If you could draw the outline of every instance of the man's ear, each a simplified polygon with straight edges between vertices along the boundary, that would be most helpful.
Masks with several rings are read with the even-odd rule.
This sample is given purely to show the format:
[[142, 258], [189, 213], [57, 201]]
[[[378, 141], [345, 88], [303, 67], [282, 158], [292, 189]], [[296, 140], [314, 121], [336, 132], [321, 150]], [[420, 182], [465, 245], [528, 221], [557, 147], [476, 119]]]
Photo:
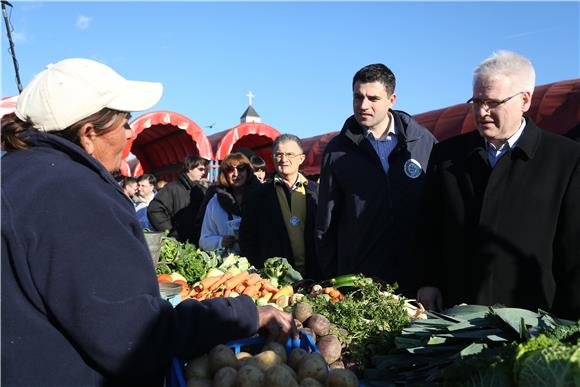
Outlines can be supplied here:
[[89, 155], [93, 155], [95, 146], [94, 143], [94, 139], [96, 136], [94, 125], [89, 123], [83, 125], [79, 131], [79, 138], [80, 144], [83, 148]]
[[398, 96], [394, 93], [388, 98], [389, 100], [391, 110], [395, 104], [397, 97]]
[[524, 113], [528, 111], [531, 105], [532, 98], [532, 94], [530, 91], [526, 91], [522, 93], [523, 97], [522, 100], [523, 98], [522, 112], [524, 112]]

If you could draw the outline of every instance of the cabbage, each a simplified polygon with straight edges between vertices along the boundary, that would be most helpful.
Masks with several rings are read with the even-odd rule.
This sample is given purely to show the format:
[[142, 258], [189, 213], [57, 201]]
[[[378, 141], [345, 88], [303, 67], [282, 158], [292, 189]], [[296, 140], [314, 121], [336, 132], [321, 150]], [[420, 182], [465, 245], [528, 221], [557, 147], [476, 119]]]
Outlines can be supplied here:
[[580, 385], [580, 345], [568, 346], [561, 344], [557, 344], [542, 349], [528, 352], [521, 356], [516, 365], [516, 370], [520, 371], [516, 373], [517, 385], [522, 386], [531, 387], [538, 386], [555, 387], [576, 386]]

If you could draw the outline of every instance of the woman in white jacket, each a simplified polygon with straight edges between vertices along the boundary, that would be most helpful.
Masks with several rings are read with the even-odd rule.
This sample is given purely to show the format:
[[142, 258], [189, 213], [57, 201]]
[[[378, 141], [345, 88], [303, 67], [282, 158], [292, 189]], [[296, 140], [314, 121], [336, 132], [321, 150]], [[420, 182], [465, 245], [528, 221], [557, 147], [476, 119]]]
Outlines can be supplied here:
[[238, 233], [241, 217], [241, 205], [246, 187], [254, 181], [254, 174], [252, 166], [248, 158], [243, 153], [232, 153], [223, 160], [219, 168], [218, 185], [215, 189], [215, 193], [209, 201], [205, 210], [199, 242], [201, 248], [207, 250], [214, 250], [225, 249], [239, 254]]

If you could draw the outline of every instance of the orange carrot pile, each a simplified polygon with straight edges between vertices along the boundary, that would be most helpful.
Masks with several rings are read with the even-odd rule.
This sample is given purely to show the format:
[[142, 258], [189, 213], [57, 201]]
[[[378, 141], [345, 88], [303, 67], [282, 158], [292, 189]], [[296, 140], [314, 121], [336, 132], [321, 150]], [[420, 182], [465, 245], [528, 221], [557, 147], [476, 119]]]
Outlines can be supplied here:
[[257, 273], [251, 273], [244, 271], [233, 276], [229, 271], [220, 276], [208, 277], [202, 280], [193, 287], [189, 294], [190, 297], [200, 301], [211, 298], [232, 296], [232, 291], [239, 295], [245, 294], [255, 299], [271, 294], [276, 294], [279, 290], [266, 279], [262, 279]]

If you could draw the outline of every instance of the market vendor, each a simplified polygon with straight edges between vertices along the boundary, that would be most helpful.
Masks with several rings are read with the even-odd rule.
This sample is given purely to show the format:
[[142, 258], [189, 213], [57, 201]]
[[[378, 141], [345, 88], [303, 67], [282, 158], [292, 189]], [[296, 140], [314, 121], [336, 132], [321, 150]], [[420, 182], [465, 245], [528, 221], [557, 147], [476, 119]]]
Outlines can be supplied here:
[[2, 386], [161, 386], [172, 357], [177, 356], [185, 360], [206, 352], [216, 344], [253, 335], [261, 329], [280, 342], [298, 333], [290, 315], [269, 307], [257, 308], [248, 296], [214, 299], [202, 302], [187, 300], [174, 307], [160, 297], [154, 266], [131, 202], [109, 173], [119, 169], [123, 149], [132, 134], [129, 124], [129, 112], [149, 109], [160, 100], [163, 85], [156, 83], [128, 81], [107, 66], [91, 60], [68, 59], [48, 66], [32, 80], [19, 96], [15, 114], [2, 118], [2, 148], [7, 152], [1, 163], [2, 194], [1, 289]]

